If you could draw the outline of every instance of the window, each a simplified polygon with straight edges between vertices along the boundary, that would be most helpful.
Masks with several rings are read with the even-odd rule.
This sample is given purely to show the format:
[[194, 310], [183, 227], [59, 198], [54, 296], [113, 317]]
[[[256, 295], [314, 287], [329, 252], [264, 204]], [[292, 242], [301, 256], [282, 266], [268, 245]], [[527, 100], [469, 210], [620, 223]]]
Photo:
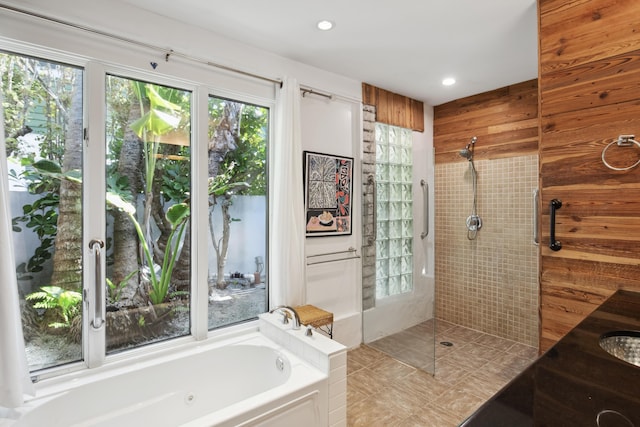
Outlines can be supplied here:
[[83, 107], [83, 70], [76, 67], [8, 53], [0, 53], [0, 74], [2, 78], [5, 128], [10, 189], [10, 202], [13, 218], [16, 271], [23, 310], [22, 316], [28, 363], [33, 370], [81, 360], [82, 308], [82, 200]]
[[251, 319], [267, 310], [267, 298], [264, 273], [264, 263], [267, 246], [266, 242], [267, 206], [266, 153], [269, 117], [269, 110], [263, 107], [211, 96], [209, 100], [209, 150], [208, 173], [210, 253], [209, 282], [211, 295], [209, 325], [211, 329]]
[[106, 254], [107, 258], [106, 291], [107, 306], [106, 327], [107, 350], [112, 351], [157, 341], [189, 333], [190, 259], [190, 204], [191, 184], [190, 139], [191, 93], [185, 90], [109, 75], [106, 79], [106, 202]]
[[[0, 53], [11, 205], [14, 228], [14, 249], [28, 361], [32, 372], [84, 360], [86, 365], [99, 366], [107, 355], [191, 334], [194, 328], [213, 330], [253, 319], [268, 309], [266, 284], [267, 222], [267, 150], [270, 116], [270, 108], [236, 99], [209, 96], [207, 108], [194, 105], [194, 91], [166, 83], [152, 82], [101, 72], [102, 66], [82, 68], [16, 54]], [[192, 264], [192, 231], [208, 229], [208, 264]], [[194, 153], [209, 158], [208, 183], [192, 182]], [[208, 133], [199, 137], [193, 130], [194, 117], [208, 122]], [[210, 206], [206, 218], [191, 208], [205, 198]], [[104, 294], [104, 323], [93, 314], [100, 309], [95, 296]], [[83, 111], [90, 111], [91, 130], [85, 125]], [[89, 97], [83, 100], [83, 84], [87, 84]], [[209, 280], [195, 283], [192, 274]], [[104, 82], [104, 94], [94, 91]], [[95, 137], [85, 143], [86, 132]], [[202, 295], [196, 304], [192, 295]], [[207, 89], [197, 89], [207, 97]]]
[[412, 163], [412, 137], [411, 130], [403, 128], [376, 123], [375, 131], [376, 147], [376, 201], [377, 234], [376, 247], [376, 299], [408, 292], [413, 289], [413, 265], [412, 246], [413, 242]]

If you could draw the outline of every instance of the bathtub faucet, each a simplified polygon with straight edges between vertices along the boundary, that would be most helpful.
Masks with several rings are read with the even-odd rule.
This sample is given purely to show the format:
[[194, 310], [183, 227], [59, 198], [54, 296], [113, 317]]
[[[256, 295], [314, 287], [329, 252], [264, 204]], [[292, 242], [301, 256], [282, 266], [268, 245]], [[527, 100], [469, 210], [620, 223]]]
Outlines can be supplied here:
[[294, 321], [292, 329], [296, 330], [300, 329], [300, 319], [298, 314], [294, 308], [289, 306], [281, 305], [271, 310], [270, 313], [274, 313], [274, 312], [278, 311], [282, 312], [283, 316], [283, 323], [287, 325], [289, 316], [286, 314], [289, 313]]

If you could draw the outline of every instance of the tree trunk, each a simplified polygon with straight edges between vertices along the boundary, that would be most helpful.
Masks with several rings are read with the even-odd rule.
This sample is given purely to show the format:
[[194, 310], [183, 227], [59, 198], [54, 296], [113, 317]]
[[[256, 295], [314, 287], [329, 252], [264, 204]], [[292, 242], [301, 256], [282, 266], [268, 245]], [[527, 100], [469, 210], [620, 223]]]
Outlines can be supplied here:
[[[63, 178], [60, 184], [60, 193], [57, 232], [54, 245], [53, 268], [51, 284], [65, 289], [78, 291], [82, 286], [82, 185]], [[80, 76], [76, 76], [67, 123], [62, 171], [80, 170], [82, 166], [83, 142], [83, 99], [82, 80]]]
[[[139, 269], [140, 265], [139, 243], [136, 231], [133, 223], [127, 215], [119, 210], [113, 209], [114, 224], [113, 233], [113, 248], [114, 264], [112, 272], [112, 282], [117, 285], [122, 282], [128, 274]], [[140, 178], [142, 147], [142, 143], [133, 130], [127, 125], [124, 134], [124, 139], [121, 149], [118, 165], [118, 174], [128, 179], [130, 191], [134, 198], [139, 194], [142, 185]], [[126, 306], [138, 305], [143, 302], [137, 293], [140, 281], [140, 272], [129, 279], [121, 291], [119, 305]], [[140, 117], [139, 103], [133, 102], [130, 109], [128, 123], [132, 123]]]
[[[239, 127], [242, 104], [234, 102], [227, 102], [220, 123], [216, 126], [213, 137], [209, 144], [209, 168], [208, 166], [209, 177], [214, 177], [218, 175], [220, 166], [227, 154], [237, 148], [237, 141], [239, 137]], [[226, 285], [224, 279], [224, 271], [226, 264], [226, 259], [230, 234], [230, 226], [231, 218], [229, 212], [230, 201], [226, 196], [221, 204], [223, 224], [223, 234], [220, 242], [216, 241], [215, 234], [213, 228], [212, 212], [216, 204], [214, 196], [214, 202], [212, 206], [209, 218], [210, 220], [210, 231], [214, 247], [217, 257], [217, 273], [216, 286], [223, 289]]]
[[230, 198], [224, 197], [224, 199], [220, 205], [223, 219], [223, 234], [220, 243], [215, 242], [214, 247], [216, 251], [217, 259], [217, 281], [216, 283], [217, 287], [223, 289], [226, 285], [224, 279], [224, 271], [226, 264], [230, 234], [230, 229], [231, 217], [229, 211], [231, 203]]
[[219, 171], [219, 166], [223, 161], [227, 153], [237, 148], [237, 140], [239, 133], [239, 118], [242, 107], [242, 103], [230, 102], [226, 102], [223, 116], [216, 128], [212, 139], [209, 143], [209, 164], [208, 169], [210, 178], [218, 175]]
[[190, 270], [191, 260], [191, 229], [190, 224], [187, 224], [184, 236], [183, 244], [178, 258], [174, 267], [173, 276], [172, 281], [177, 291], [189, 291], [191, 280]]

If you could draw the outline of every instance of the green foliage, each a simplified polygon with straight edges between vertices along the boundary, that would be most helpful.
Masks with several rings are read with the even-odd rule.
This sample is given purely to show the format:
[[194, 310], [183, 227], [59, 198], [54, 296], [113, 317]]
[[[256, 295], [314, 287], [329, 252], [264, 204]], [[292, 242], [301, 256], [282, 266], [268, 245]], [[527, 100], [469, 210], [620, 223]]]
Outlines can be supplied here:
[[145, 239], [145, 237], [141, 227], [135, 216], [136, 210], [132, 204], [123, 199], [120, 195], [113, 193], [107, 193], [107, 202], [112, 206], [126, 213], [134, 225], [142, 246], [150, 272], [148, 275], [152, 288], [149, 294], [149, 298], [153, 304], [158, 304], [163, 302], [167, 299], [170, 281], [177, 256], [180, 243], [190, 215], [190, 207], [185, 203], [180, 203], [172, 206], [167, 210], [166, 217], [171, 226], [171, 230], [163, 258], [163, 264], [161, 267], [160, 274], [156, 275], [153, 269], [154, 264], [151, 250]]
[[[39, 239], [40, 244], [26, 263], [19, 264], [16, 270], [20, 279], [31, 279], [31, 273], [41, 272], [45, 263], [51, 258], [57, 231], [59, 197], [60, 173], [59, 167], [53, 162], [44, 160], [34, 163], [28, 158], [24, 158], [23, 163], [27, 168], [19, 177], [12, 171], [15, 178], [27, 183], [28, 193], [41, 196], [30, 204], [22, 205], [23, 215], [12, 219], [13, 231], [18, 232], [23, 231], [19, 224], [23, 223], [28, 228], [32, 229]], [[54, 176], [45, 171], [54, 170]], [[42, 172], [39, 167], [43, 167]]]
[[132, 277], [138, 273], [138, 270], [134, 270], [134, 271], [130, 273], [122, 280], [118, 284], [114, 283], [111, 279], [107, 278], [105, 279], [107, 284], [107, 294], [108, 302], [113, 304], [120, 300], [122, 290], [126, 287], [127, 283]]
[[40, 135], [39, 156], [60, 163], [63, 155], [67, 117], [67, 111], [71, 103], [71, 96], [74, 79], [81, 78], [81, 71], [65, 65], [6, 53], [0, 53], [0, 86], [3, 91], [3, 105], [8, 158], [12, 156], [19, 157], [28, 155], [20, 149], [17, 137], [33, 130]]
[[180, 90], [162, 86], [132, 81], [132, 88], [138, 99], [143, 116], [130, 125], [132, 129], [144, 143], [145, 179], [145, 189], [146, 193], [151, 193], [161, 141], [159, 137], [182, 127], [188, 127], [190, 113], [184, 111], [181, 105], [185, 103], [189, 106], [189, 98], [185, 98], [185, 92]]
[[53, 312], [59, 321], [55, 321], [48, 324], [49, 327], [56, 328], [69, 328], [73, 319], [80, 314], [80, 304], [82, 300], [82, 295], [78, 292], [70, 290], [65, 290], [57, 286], [42, 286], [40, 290], [27, 295], [25, 298], [29, 301], [35, 301], [33, 307], [37, 309], [42, 309]]
[[165, 202], [174, 201], [178, 202], [183, 201], [189, 198], [190, 192], [191, 180], [189, 163], [182, 161], [174, 161], [168, 160], [162, 164], [163, 175], [162, 173], [162, 192]]
[[[220, 166], [220, 174], [224, 174], [228, 182], [242, 183], [247, 184], [242, 188], [235, 188], [233, 193], [244, 195], [266, 195], [267, 184], [266, 175], [266, 166], [267, 158], [266, 153], [269, 110], [266, 108], [249, 104], [242, 104], [238, 138], [237, 148], [227, 153]], [[223, 117], [225, 104], [233, 101], [217, 98], [209, 98], [209, 112], [212, 120], [215, 124]]]
[[23, 216], [12, 218], [13, 231], [21, 233], [20, 223], [25, 223], [26, 227], [32, 229], [40, 241], [40, 245], [35, 249], [34, 254], [27, 262], [18, 265], [16, 270], [20, 279], [27, 279], [31, 278], [30, 274], [42, 271], [45, 263], [51, 258], [58, 227], [58, 216], [60, 180], [65, 179], [75, 182], [81, 182], [80, 171], [75, 170], [63, 173], [59, 164], [54, 161], [44, 159], [33, 163], [30, 158], [23, 158], [23, 165], [28, 166], [19, 178], [26, 183], [30, 194], [42, 196], [30, 204], [23, 205]]

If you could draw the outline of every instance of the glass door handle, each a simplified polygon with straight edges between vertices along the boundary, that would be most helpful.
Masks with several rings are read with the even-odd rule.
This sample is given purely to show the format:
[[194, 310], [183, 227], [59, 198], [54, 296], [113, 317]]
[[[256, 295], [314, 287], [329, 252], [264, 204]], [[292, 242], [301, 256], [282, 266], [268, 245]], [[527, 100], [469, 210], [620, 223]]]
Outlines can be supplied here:
[[534, 189], [532, 194], [533, 198], [533, 243], [537, 245], [539, 244], [539, 230], [538, 215], [539, 193], [539, 189]]
[[420, 234], [421, 239], [425, 239], [429, 233], [429, 186], [423, 178], [420, 182], [421, 187], [422, 186], [424, 194], [424, 231]]

